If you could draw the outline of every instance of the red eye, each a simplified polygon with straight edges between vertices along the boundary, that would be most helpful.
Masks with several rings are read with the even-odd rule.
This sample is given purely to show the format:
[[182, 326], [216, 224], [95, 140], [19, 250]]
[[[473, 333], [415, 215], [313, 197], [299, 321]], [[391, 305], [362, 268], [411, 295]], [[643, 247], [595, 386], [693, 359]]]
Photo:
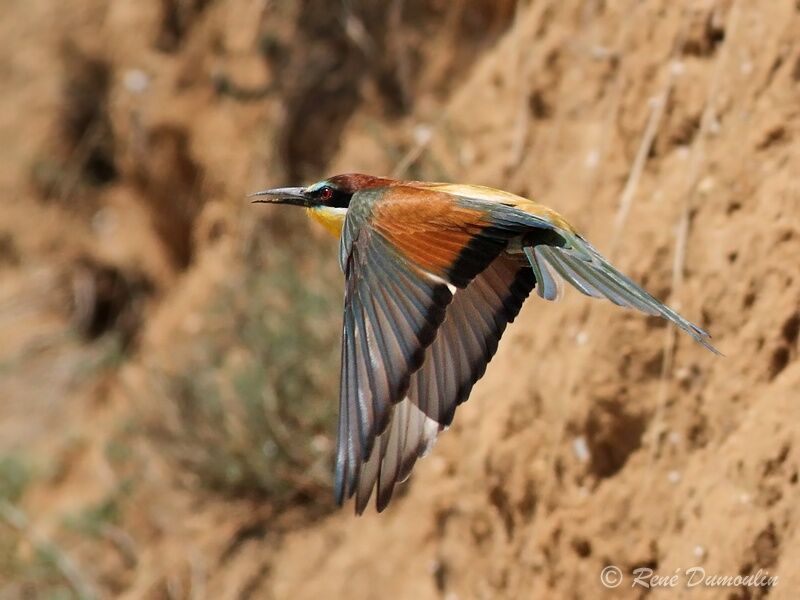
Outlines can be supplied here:
[[320, 196], [321, 200], [326, 202], [332, 199], [334, 193], [332, 188], [325, 186], [320, 191]]

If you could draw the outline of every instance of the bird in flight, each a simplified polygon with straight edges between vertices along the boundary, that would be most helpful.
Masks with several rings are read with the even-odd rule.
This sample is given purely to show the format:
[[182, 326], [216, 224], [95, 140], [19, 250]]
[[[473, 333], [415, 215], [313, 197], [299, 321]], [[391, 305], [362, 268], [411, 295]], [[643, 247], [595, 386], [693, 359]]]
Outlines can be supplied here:
[[457, 406], [466, 400], [494, 354], [506, 326], [515, 319], [524, 301], [534, 289], [546, 301], [560, 297], [564, 280], [585, 294], [667, 319], [715, 354], [707, 333], [669, 308], [611, 265], [557, 212], [535, 201], [500, 190], [474, 185], [395, 180], [361, 174], [342, 174], [305, 187], [271, 189], [255, 193], [255, 202], [304, 206], [310, 216], [339, 238], [339, 262], [346, 279], [341, 358], [340, 399], [335, 474], [335, 497], [338, 505], [355, 495], [355, 513], [362, 514], [375, 487], [378, 512], [388, 505], [397, 483], [407, 479], [417, 459], [427, 453], [441, 431], [451, 424]]

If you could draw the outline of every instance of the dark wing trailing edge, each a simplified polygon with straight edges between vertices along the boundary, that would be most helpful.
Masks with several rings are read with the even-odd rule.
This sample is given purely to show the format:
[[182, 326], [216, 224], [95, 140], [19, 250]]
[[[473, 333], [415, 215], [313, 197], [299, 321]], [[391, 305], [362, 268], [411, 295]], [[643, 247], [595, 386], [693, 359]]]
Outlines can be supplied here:
[[377, 508], [380, 512], [388, 505], [396, 484], [408, 477], [418, 457], [423, 456], [435, 442], [440, 431], [451, 423], [457, 406], [468, 398], [473, 386], [484, 374], [486, 366], [496, 352], [499, 341], [508, 323], [513, 321], [536, 282], [531, 269], [524, 261], [509, 255], [500, 255], [464, 289], [457, 291], [435, 340], [426, 350], [422, 367], [412, 375], [407, 395], [393, 410], [389, 426], [377, 439], [372, 453], [359, 472], [355, 510], [359, 515], [366, 507], [373, 489], [377, 485]]

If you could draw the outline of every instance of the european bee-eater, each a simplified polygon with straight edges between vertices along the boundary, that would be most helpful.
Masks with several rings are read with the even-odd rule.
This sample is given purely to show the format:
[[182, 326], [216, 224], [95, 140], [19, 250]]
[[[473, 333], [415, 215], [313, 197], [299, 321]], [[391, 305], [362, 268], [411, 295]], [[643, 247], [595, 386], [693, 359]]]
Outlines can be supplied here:
[[707, 333], [670, 309], [612, 266], [558, 213], [537, 202], [504, 191], [475, 185], [403, 181], [360, 174], [343, 174], [304, 187], [272, 189], [255, 193], [257, 202], [298, 205], [340, 239], [339, 262], [346, 279], [341, 360], [340, 405], [334, 494], [339, 504], [356, 494], [355, 512], [362, 514], [377, 484], [377, 511], [385, 509], [397, 483], [407, 478], [416, 460], [430, 449], [440, 432], [451, 424], [456, 407], [467, 399], [474, 384], [481, 378], [508, 323], [512, 322], [534, 287], [542, 298], [553, 301], [560, 295], [563, 279], [588, 296], [607, 298], [615, 304], [666, 318], [714, 353]]

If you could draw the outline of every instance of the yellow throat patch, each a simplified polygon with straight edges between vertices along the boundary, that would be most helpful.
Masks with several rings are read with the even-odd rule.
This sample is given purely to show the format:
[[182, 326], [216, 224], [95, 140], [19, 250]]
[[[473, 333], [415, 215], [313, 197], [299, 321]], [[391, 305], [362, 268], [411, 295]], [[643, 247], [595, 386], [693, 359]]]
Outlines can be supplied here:
[[338, 238], [340, 237], [343, 224], [346, 213], [346, 209], [340, 208], [316, 207], [306, 209], [307, 214], [314, 220], [321, 224], [329, 233]]

